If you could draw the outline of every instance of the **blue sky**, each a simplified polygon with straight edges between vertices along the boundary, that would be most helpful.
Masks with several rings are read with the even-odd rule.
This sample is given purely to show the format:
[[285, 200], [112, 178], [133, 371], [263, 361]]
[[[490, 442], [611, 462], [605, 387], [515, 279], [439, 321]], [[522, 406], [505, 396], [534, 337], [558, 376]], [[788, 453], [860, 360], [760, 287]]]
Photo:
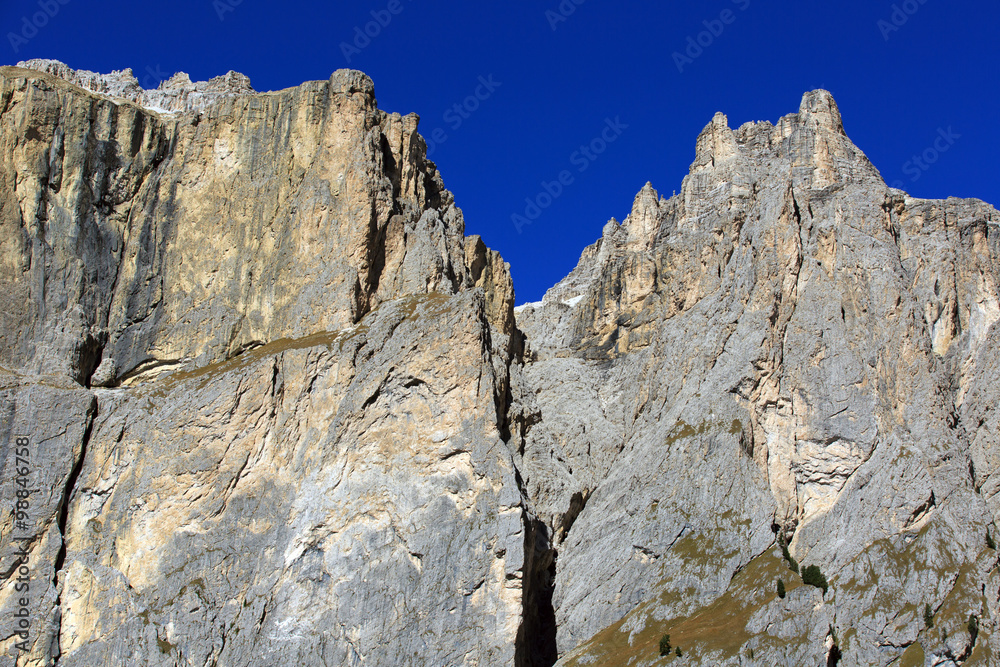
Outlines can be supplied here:
[[[283, 89], [350, 65], [371, 75], [383, 110], [420, 113], [422, 133], [435, 140], [432, 155], [465, 214], [468, 234], [478, 233], [512, 265], [518, 302], [534, 301], [573, 268], [582, 249], [597, 238], [609, 217], [623, 218], [646, 180], [667, 196], [677, 189], [694, 155], [695, 138], [716, 111], [726, 112], [733, 128], [752, 120], [772, 120], [797, 110], [803, 92], [820, 86], [833, 92], [844, 114], [846, 130], [888, 180], [921, 197], [973, 196], [1000, 205], [998, 104], [1000, 100], [1000, 2], [980, 0], [838, 0], [711, 0], [684, 3], [595, 0], [454, 1], [396, 0], [329, 2], [242, 0], [3, 0], [0, 6], [3, 64], [34, 57], [58, 58], [73, 67], [102, 71], [131, 67], [149, 87], [178, 70], [202, 80], [233, 70], [247, 74], [257, 90]], [[518, 229], [511, 216], [526, 214], [527, 198], [548, 206], [527, 212], [537, 218]], [[927, 151], [935, 162], [913, 161]], [[367, 28], [376, 37], [354, 39]]]

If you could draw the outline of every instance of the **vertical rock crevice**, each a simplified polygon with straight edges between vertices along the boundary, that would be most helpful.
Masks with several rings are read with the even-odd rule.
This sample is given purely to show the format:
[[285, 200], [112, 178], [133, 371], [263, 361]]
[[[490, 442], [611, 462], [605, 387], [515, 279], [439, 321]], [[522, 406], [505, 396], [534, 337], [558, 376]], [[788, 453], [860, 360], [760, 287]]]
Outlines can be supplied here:
[[99, 413], [99, 405], [97, 397], [93, 395], [91, 404], [87, 411], [87, 423], [81, 441], [80, 451], [63, 488], [61, 501], [57, 511], [57, 525], [61, 542], [53, 564], [53, 586], [56, 592], [56, 596], [53, 607], [55, 621], [51, 649], [54, 653], [52, 657], [52, 666], [58, 665], [60, 660], [59, 648], [61, 625], [62, 582], [60, 582], [61, 574], [66, 562], [67, 552], [67, 534], [69, 513], [79, 478], [84, 466], [90, 441]]
[[[58, 512], [57, 524], [62, 540], [62, 546], [58, 552], [54, 566], [55, 576], [58, 577], [60, 571], [65, 563], [66, 557], [66, 536], [68, 519], [70, 507], [79, 477], [83, 469], [85, 463], [88, 447], [95, 423], [99, 413], [98, 397], [94, 396], [87, 413], [87, 424], [81, 442], [80, 453], [71, 470], [62, 493], [62, 497]], [[58, 587], [58, 582], [53, 583]]]
[[557, 627], [553, 600], [556, 572], [556, 551], [553, 547], [547, 526], [538, 518], [528, 515], [525, 519], [525, 563], [522, 625], [518, 633], [515, 651], [515, 667], [552, 667], [558, 659], [556, 640]]

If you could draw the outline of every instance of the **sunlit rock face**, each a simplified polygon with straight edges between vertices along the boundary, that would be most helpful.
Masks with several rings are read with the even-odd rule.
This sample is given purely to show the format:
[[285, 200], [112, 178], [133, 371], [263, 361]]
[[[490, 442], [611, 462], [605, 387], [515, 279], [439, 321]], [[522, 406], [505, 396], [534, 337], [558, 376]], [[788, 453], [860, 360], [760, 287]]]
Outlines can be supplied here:
[[[511, 366], [520, 355], [508, 266], [477, 237], [465, 237], [463, 217], [426, 154], [415, 116], [388, 115], [377, 109], [371, 80], [350, 70], [279, 93], [254, 93], [238, 75], [211, 82], [136, 92], [121, 72], [104, 77], [38, 61], [0, 70], [0, 284], [4, 470], [13, 476], [12, 435], [30, 433], [36, 448], [36, 483], [46, 490], [31, 505], [37, 538], [27, 546], [34, 575], [32, 631], [18, 665], [231, 664], [526, 664], [536, 622], [523, 609], [531, 596], [536, 533], [513, 461]], [[13, 522], [3, 523], [2, 665], [22, 641], [11, 632], [19, 599], [11, 573]], [[3, 507], [14, 506], [13, 486], [3, 485]]]
[[[988, 662], [999, 660], [989, 638], [997, 608], [996, 552], [987, 547], [986, 532], [996, 533], [997, 418], [996, 411], [1000, 215], [992, 207], [975, 200], [919, 201], [886, 186], [878, 172], [847, 137], [837, 105], [825, 90], [805, 94], [799, 113], [733, 130], [719, 113], [699, 136], [692, 170], [675, 196], [664, 200], [647, 183], [625, 222], [612, 221], [569, 276], [548, 292], [541, 304], [516, 309], [518, 324], [527, 336], [525, 374], [536, 398], [541, 422], [529, 432], [522, 469], [533, 501], [555, 530], [557, 555], [554, 601], [561, 664], [659, 664], [657, 641], [668, 632], [685, 651], [687, 664], [820, 664], [838, 648], [842, 664], [889, 664], [905, 653], [948, 664], [974, 652]], [[780, 600], [775, 584], [801, 581], [781, 560], [780, 539], [800, 564], [818, 565], [831, 584], [825, 599], [815, 587], [799, 587]], [[924, 608], [940, 614], [933, 629], [925, 629]], [[974, 641], [967, 626], [972, 615], [981, 627]]]
[[[426, 152], [415, 117], [382, 113], [369, 78], [349, 70], [284, 91], [259, 94], [239, 73], [197, 83], [182, 74], [147, 92], [127, 70], [102, 76], [46, 60], [0, 68], [0, 457], [5, 481], [18, 477], [17, 438], [30, 439], [32, 492], [28, 525], [0, 519], [0, 665], [513, 665], [659, 665], [659, 639], [669, 633], [685, 664], [994, 664], [1000, 591], [995, 544], [1000, 490], [998, 212], [980, 201], [920, 201], [892, 188], [847, 137], [837, 104], [824, 90], [807, 93], [797, 114], [733, 130], [719, 113], [697, 139], [694, 164], [677, 195], [665, 200], [647, 183], [624, 222], [610, 221], [575, 269], [537, 304], [515, 309], [509, 267], [478, 238], [465, 236], [463, 217]], [[29, 638], [16, 634], [18, 551], [22, 544], [31, 577]], [[789, 561], [819, 567], [829, 587], [805, 586]], [[3, 483], [0, 503], [15, 508], [17, 486]]]
[[220, 93], [214, 104], [199, 112], [163, 115], [115, 98], [95, 95], [33, 70], [3, 68], [0, 85], [7, 110], [3, 117], [3, 247], [0, 279], [6, 287], [0, 363], [45, 372], [66, 372], [86, 384], [99, 363], [101, 384], [116, 384], [140, 376], [220, 361], [261, 343], [349, 327], [383, 302], [405, 294], [453, 293], [479, 285], [487, 288], [491, 319], [508, 329], [513, 295], [502, 263], [480, 243], [465, 238], [463, 218], [432, 163], [425, 160], [415, 116], [388, 115], [377, 109], [372, 81], [359, 72], [339, 71], [326, 82], [312, 82], [279, 93]]

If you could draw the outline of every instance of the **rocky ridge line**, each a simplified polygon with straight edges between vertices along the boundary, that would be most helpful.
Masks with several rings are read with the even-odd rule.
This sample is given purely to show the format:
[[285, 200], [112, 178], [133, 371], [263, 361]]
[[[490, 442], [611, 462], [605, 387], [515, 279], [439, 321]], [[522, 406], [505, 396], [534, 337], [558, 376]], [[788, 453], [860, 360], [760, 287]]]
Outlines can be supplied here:
[[116, 99], [126, 100], [151, 111], [169, 114], [200, 112], [222, 99], [255, 93], [247, 76], [233, 71], [205, 82], [193, 82], [185, 72], [179, 72], [160, 82], [156, 89], [144, 89], [131, 69], [118, 70], [105, 74], [71, 68], [59, 61], [44, 59], [34, 59], [17, 63], [16, 67], [44, 72], [94, 93]]
[[[38, 664], [496, 664], [531, 665], [656, 664], [658, 637], [669, 632], [690, 664], [956, 664], [996, 656], [997, 575], [997, 470], [998, 212], [978, 200], [919, 201], [891, 188], [847, 136], [838, 107], [826, 90], [807, 93], [797, 114], [732, 130], [719, 113], [698, 137], [695, 161], [677, 196], [665, 199], [647, 183], [624, 222], [611, 221], [574, 271], [537, 305], [514, 310], [509, 268], [476, 237], [465, 238], [462, 217], [425, 152], [415, 118], [381, 113], [369, 78], [348, 70], [280, 93], [254, 93], [242, 79], [193, 85], [172, 96], [175, 114], [145, 110], [128, 76], [82, 73], [43, 63], [52, 72], [0, 69], [0, 363], [1, 437], [30, 431], [46, 442], [40, 530], [30, 558], [51, 583], [38, 600], [32, 658]], [[830, 592], [799, 584], [782, 548], [802, 564], [822, 567]], [[15, 602], [6, 583], [0, 594], [1, 624]], [[936, 628], [924, 627], [924, 606], [933, 610]]]

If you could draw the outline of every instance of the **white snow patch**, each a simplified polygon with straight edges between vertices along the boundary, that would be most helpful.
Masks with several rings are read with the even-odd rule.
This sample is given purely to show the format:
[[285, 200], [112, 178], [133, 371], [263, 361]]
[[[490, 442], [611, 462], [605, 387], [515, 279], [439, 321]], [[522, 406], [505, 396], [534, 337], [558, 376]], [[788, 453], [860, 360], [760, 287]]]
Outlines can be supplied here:
[[172, 110], [157, 106], [149, 105], [142, 105], [143, 108], [149, 111], [165, 115], [175, 115], [179, 113], [175, 110]]
[[574, 307], [583, 300], [585, 295], [580, 295], [570, 299], [562, 301], [562, 303], [570, 307]]
[[523, 304], [514, 308], [514, 313], [519, 313], [524, 311], [528, 309], [537, 309], [543, 306], [543, 301], [537, 301]]

